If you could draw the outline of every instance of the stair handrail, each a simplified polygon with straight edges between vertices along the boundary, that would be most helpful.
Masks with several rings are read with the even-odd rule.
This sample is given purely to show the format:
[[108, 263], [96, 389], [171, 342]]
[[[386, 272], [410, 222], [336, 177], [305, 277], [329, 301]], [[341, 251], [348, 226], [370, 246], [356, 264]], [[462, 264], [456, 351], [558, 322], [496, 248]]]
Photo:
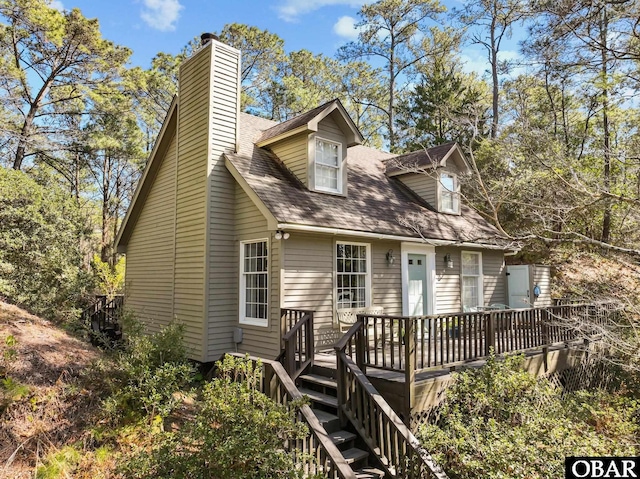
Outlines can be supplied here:
[[[325, 469], [323, 473], [330, 479], [357, 479], [356, 473], [351, 468], [338, 448], [331, 440], [326, 431], [308, 404], [303, 404], [299, 409], [301, 420], [308, 425], [311, 436], [315, 442], [315, 447], [309, 440], [309, 448], [313, 448], [312, 454], [303, 457], [305, 469], [312, 473], [317, 472], [312, 470], [315, 464], [312, 459], [317, 460]], [[285, 404], [294, 400], [303, 399], [303, 394], [299, 391], [291, 377], [279, 362], [235, 353], [229, 353], [234, 357], [247, 358], [255, 363], [261, 361], [264, 371], [262, 377], [262, 392], [279, 404]], [[329, 467], [325, 467], [325, 459]]]
[[338, 409], [341, 419], [346, 418], [352, 423], [362, 438], [376, 455], [388, 474], [394, 478], [417, 479], [425, 478], [448, 479], [448, 477], [436, 463], [401, 419], [375, 388], [361, 369], [346, 352], [347, 347], [353, 347], [355, 338], [356, 358], [361, 357], [364, 346], [363, 337], [363, 323], [360, 319], [343, 336], [334, 347], [337, 361], [337, 377]]
[[286, 333], [282, 336], [283, 348], [280, 356], [286, 371], [294, 381], [308, 366], [313, 366], [314, 356], [313, 311], [301, 310], [281, 309], [281, 317], [286, 318], [288, 314], [294, 313], [297, 320]]

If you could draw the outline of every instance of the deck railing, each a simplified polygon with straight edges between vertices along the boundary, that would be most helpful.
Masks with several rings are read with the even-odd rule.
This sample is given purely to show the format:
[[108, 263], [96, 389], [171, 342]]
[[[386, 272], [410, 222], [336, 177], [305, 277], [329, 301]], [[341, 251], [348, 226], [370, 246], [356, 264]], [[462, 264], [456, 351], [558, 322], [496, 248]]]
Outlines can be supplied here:
[[[330, 479], [357, 479], [356, 475], [348, 464], [335, 444], [331, 440], [315, 415], [308, 405], [302, 405], [297, 412], [297, 420], [306, 423], [310, 432], [309, 436], [302, 440], [288, 440], [285, 445], [285, 449], [295, 456], [297, 462], [305, 473], [305, 476], [313, 476], [317, 474]], [[256, 364], [260, 362], [262, 370], [260, 387], [262, 392], [279, 404], [286, 405], [295, 400], [302, 399], [302, 395], [297, 388], [291, 378], [279, 362], [249, 357]], [[235, 353], [236, 358], [245, 356]]]
[[[350, 355], [355, 350], [361, 350], [364, 339], [362, 322], [356, 322], [335, 346], [337, 366], [337, 385], [339, 412], [342, 422], [350, 421], [371, 450], [376, 452], [378, 458], [390, 477], [411, 479], [428, 478], [447, 479], [446, 474], [436, 466], [429, 454], [420, 446], [419, 442], [394, 411], [378, 392]], [[362, 361], [362, 357], [358, 356], [358, 362]]]
[[111, 298], [105, 295], [99, 295], [95, 297], [95, 302], [83, 311], [81, 315], [81, 321], [92, 331], [102, 333], [112, 330], [118, 330], [120, 326], [119, 323], [120, 317], [124, 303], [124, 296], [117, 295]]
[[283, 348], [281, 358], [286, 371], [295, 380], [308, 366], [313, 365], [314, 353], [313, 311], [287, 309], [281, 309], [281, 324], [284, 324], [287, 329], [282, 338], [283, 344]]
[[545, 308], [540, 308], [459, 313], [434, 316], [411, 317], [358, 314], [358, 320], [363, 326], [360, 333], [362, 339], [358, 341], [351, 340], [346, 343], [345, 350], [365, 372], [369, 367], [403, 373], [405, 377], [405, 404], [407, 412], [412, 410], [414, 401], [413, 390], [416, 374], [430, 368], [456, 365], [486, 357], [492, 349], [497, 354], [543, 348], [592, 336], [598, 333], [614, 306], [610, 304], [569, 304]]

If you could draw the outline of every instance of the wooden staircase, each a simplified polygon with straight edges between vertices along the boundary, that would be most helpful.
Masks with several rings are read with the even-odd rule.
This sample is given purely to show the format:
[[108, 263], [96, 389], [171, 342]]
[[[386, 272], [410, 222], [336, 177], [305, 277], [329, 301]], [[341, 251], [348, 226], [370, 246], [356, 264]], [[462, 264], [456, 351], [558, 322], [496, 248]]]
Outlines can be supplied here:
[[94, 303], [83, 311], [81, 315], [81, 322], [87, 326], [92, 344], [99, 346], [113, 347], [122, 339], [122, 331], [120, 321], [124, 300], [123, 296], [118, 295], [111, 298], [104, 296], [96, 296]]
[[381, 479], [385, 477], [385, 472], [375, 466], [377, 462], [376, 457], [370, 453], [353, 428], [350, 424], [342, 424], [338, 415], [337, 381], [331, 377], [331, 371], [320, 368], [313, 367], [311, 373], [299, 376], [297, 382], [300, 393], [308, 397], [312, 404], [312, 410], [327, 433], [331, 441], [337, 446], [345, 460], [354, 471], [358, 479]]

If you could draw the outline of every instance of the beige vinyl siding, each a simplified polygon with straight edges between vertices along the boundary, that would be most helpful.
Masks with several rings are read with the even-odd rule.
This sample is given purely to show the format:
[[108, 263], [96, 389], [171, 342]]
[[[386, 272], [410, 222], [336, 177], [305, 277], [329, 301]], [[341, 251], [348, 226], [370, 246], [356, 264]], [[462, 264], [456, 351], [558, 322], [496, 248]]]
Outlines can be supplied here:
[[[458, 312], [462, 311], [461, 302], [461, 283], [460, 278], [461, 256], [461, 249], [453, 247], [437, 247], [435, 250], [436, 256], [435, 260], [436, 272], [436, 314]], [[446, 268], [444, 258], [446, 254], [450, 254], [453, 261], [453, 269]]]
[[[534, 307], [546, 307], [553, 306], [553, 301], [551, 297], [551, 277], [550, 266], [538, 265], [530, 265], [531, 286], [530, 289]], [[534, 299], [533, 290], [536, 284], [540, 287], [541, 293], [537, 299]]]
[[449, 161], [446, 167], [440, 167], [427, 173], [408, 173], [398, 176], [397, 178], [436, 210], [438, 208], [439, 174], [448, 172], [457, 175], [460, 182], [460, 170], [453, 161]]
[[[436, 252], [436, 314], [458, 312], [462, 311], [461, 294], [461, 255], [462, 249], [458, 247], [437, 247]], [[482, 257], [483, 291], [485, 305], [496, 303], [506, 303], [506, 272], [504, 264], [504, 255], [502, 251], [464, 248], [465, 251], [480, 252]], [[453, 268], [449, 269], [445, 267], [444, 256], [449, 253], [453, 261]]]
[[192, 359], [204, 360], [203, 337], [205, 328], [204, 313], [205, 270], [204, 266], [205, 248], [208, 125], [209, 117], [209, 75], [211, 55], [211, 48], [203, 48], [191, 58], [182, 64], [180, 71], [178, 134], [177, 190], [176, 205], [175, 266], [174, 312], [177, 319], [185, 324], [185, 341], [190, 350]]
[[237, 322], [237, 295], [238, 291], [237, 274], [237, 250], [234, 237], [235, 233], [234, 206], [236, 195], [236, 186], [235, 181], [224, 165], [223, 152], [235, 151], [236, 141], [239, 84], [238, 75], [240, 52], [214, 41], [212, 49], [213, 63], [211, 70], [209, 135], [208, 196], [207, 227], [207, 306], [206, 310], [207, 322], [207, 348], [205, 352], [205, 361], [217, 360], [224, 353], [232, 350], [234, 346], [232, 338], [233, 328]]
[[494, 303], [507, 304], [506, 287], [506, 268], [504, 262], [504, 254], [502, 251], [488, 250], [482, 250], [484, 286], [484, 301], [486, 306]]
[[[334, 317], [335, 307], [334, 301], [335, 255], [335, 245], [337, 241], [349, 243], [367, 243], [371, 244], [372, 264], [371, 284], [372, 304], [384, 306], [386, 314], [402, 314], [401, 259], [399, 242], [366, 241], [360, 238], [309, 235], [293, 232], [289, 240], [285, 241], [284, 246], [286, 253], [284, 259], [283, 308], [308, 309], [315, 311], [314, 324], [316, 335], [316, 347], [321, 348], [329, 347], [340, 337]], [[386, 252], [393, 248], [396, 258], [394, 265], [388, 266], [386, 262]]]
[[306, 132], [286, 139], [270, 147], [271, 149], [285, 165], [304, 185], [308, 187], [309, 151], [309, 138]]
[[170, 322], [173, 316], [172, 312], [174, 241], [175, 179], [176, 155], [176, 140], [174, 134], [158, 171], [129, 241], [127, 252], [126, 285], [126, 306], [135, 312], [137, 317], [145, 323], [152, 333]]
[[341, 144], [342, 156], [342, 176], [341, 195], [347, 195], [348, 184], [346, 159], [347, 153], [347, 144], [345, 135], [333, 118], [333, 115], [339, 115], [338, 111], [334, 111], [319, 122], [317, 133], [309, 136], [310, 148], [310, 154], [312, 158], [311, 163], [309, 184], [315, 189], [315, 138], [317, 137], [336, 142]]
[[[283, 240], [276, 240], [271, 233], [267, 231], [267, 222], [262, 214], [240, 186], [236, 184], [235, 193], [235, 221], [236, 233], [235, 254], [236, 274], [232, 285], [235, 289], [235, 293], [229, 295], [235, 307], [234, 320], [234, 325], [243, 328], [243, 341], [238, 347], [239, 352], [248, 353], [269, 359], [275, 359], [280, 351], [280, 316], [279, 293], [280, 267], [280, 251]], [[239, 255], [241, 241], [253, 240], [267, 239], [268, 245], [269, 285], [269, 325], [265, 327], [254, 326], [238, 323], [239, 311]]]
[[403, 183], [435, 209], [437, 208], [437, 180], [435, 177], [425, 174], [408, 173], [410, 174], [405, 174], [398, 177]]
[[[385, 314], [394, 315], [402, 315], [402, 298], [401, 247], [399, 242], [374, 242], [372, 245], [372, 260], [373, 267], [372, 286], [373, 292], [372, 305], [380, 306], [384, 307]], [[392, 248], [395, 259], [394, 265], [387, 265], [386, 254]]]

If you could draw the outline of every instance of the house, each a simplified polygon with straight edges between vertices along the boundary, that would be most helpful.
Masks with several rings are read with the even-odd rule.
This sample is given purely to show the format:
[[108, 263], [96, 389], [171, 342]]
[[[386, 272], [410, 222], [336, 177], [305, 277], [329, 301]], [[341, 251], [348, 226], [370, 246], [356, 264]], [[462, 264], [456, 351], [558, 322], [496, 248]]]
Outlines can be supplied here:
[[176, 318], [185, 325], [185, 339], [194, 360], [205, 362], [216, 360], [227, 351], [245, 352], [271, 359], [279, 355], [285, 327], [280, 308], [313, 310], [316, 348], [327, 347], [338, 339], [337, 309], [377, 305], [390, 315], [420, 315], [456, 312], [507, 301], [504, 255], [508, 251], [497, 230], [461, 200], [459, 179], [470, 171], [460, 147], [450, 144], [398, 156], [362, 146], [362, 136], [340, 102], [336, 99], [281, 124], [240, 112], [240, 51], [207, 37], [202, 47], [180, 67], [179, 93], [174, 99], [117, 238], [118, 251], [126, 254], [126, 304], [154, 330]]

